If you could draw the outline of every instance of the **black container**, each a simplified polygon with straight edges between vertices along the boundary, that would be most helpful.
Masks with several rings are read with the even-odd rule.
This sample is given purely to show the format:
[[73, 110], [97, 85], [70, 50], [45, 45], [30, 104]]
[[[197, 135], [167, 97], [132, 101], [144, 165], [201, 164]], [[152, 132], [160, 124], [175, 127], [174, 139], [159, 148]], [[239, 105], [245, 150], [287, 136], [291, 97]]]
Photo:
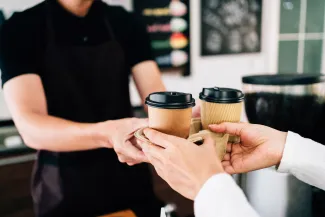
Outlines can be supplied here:
[[243, 77], [244, 88], [245, 96], [245, 106], [246, 112], [249, 122], [269, 126], [276, 129], [284, 131], [292, 131], [321, 143], [325, 145], [325, 77], [322, 75], [303, 75], [292, 74], [288, 75], [273, 75], [251, 76]]

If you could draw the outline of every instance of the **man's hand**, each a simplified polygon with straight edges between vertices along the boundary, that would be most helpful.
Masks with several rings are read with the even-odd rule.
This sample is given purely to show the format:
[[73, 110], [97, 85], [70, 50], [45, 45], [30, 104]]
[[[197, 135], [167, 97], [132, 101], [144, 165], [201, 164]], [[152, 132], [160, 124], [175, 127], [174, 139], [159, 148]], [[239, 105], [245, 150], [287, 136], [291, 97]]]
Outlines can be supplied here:
[[143, 150], [149, 161], [155, 168], [159, 176], [163, 178], [173, 189], [181, 194], [185, 197], [193, 200], [196, 196], [203, 185], [209, 178], [215, 174], [224, 172], [216, 151], [214, 143], [212, 139], [207, 139], [203, 145], [199, 146], [184, 139], [164, 134], [147, 128], [144, 132], [148, 139], [156, 145], [148, 144], [142, 144]]
[[134, 132], [139, 129], [148, 126], [148, 119], [127, 118], [125, 119], [115, 120], [113, 121], [109, 121], [101, 123], [102, 129], [110, 130], [104, 133], [110, 135], [110, 143], [112, 147], [107, 148], [113, 148], [117, 154], [120, 162], [125, 163], [131, 166], [137, 164], [142, 163], [147, 161], [145, 156], [142, 152], [137, 145], [136, 140], [133, 135]]
[[223, 123], [219, 125], [210, 125], [211, 130], [218, 133], [225, 133], [238, 136], [240, 137], [241, 143], [237, 144], [228, 144], [227, 151], [228, 152], [224, 158], [223, 163], [224, 168], [227, 173], [232, 174], [243, 173], [273, 166], [279, 164], [281, 160], [286, 140], [287, 135], [288, 134], [265, 126], [245, 123]]

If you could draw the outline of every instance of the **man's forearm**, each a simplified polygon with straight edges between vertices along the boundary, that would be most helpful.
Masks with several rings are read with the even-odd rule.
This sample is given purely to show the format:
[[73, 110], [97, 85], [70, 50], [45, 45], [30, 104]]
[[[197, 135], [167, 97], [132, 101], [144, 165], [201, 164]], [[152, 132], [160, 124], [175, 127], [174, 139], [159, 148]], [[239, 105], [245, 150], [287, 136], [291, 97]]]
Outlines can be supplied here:
[[87, 124], [74, 122], [51, 116], [34, 113], [20, 115], [21, 118], [15, 120], [16, 125], [24, 141], [29, 147], [40, 150], [45, 150], [59, 152], [81, 151], [85, 150], [96, 149], [102, 147], [111, 147], [111, 145], [108, 136], [104, 135], [100, 129], [100, 125], [105, 123], [93, 124]]
[[166, 88], [162, 80], [160, 71], [157, 64], [153, 61], [145, 61], [143, 62], [138, 64], [132, 68], [132, 72], [136, 87], [139, 93], [141, 99], [144, 106], [144, 110], [147, 112], [148, 108], [145, 104], [145, 100], [146, 98], [150, 93], [162, 91], [166, 91]]

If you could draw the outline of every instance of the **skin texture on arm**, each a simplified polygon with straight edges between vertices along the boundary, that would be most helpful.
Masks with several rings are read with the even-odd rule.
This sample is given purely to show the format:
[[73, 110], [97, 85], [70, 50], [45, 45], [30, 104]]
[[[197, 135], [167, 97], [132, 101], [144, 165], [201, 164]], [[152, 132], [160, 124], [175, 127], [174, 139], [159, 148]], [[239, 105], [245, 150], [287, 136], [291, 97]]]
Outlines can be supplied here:
[[160, 71], [157, 65], [154, 61], [145, 61], [136, 65], [132, 68], [132, 72], [135, 83], [136, 86], [140, 96], [145, 109], [147, 112], [147, 107], [144, 102], [146, 98], [150, 93], [155, 92], [166, 91], [166, 89], [162, 81]]
[[4, 84], [4, 93], [7, 105], [10, 111], [14, 121], [18, 129], [26, 144], [32, 148], [37, 149], [43, 149], [53, 151], [78, 151], [98, 148], [100, 147], [111, 146], [110, 142], [102, 135], [98, 132], [96, 132], [96, 125], [92, 124], [82, 124], [73, 122], [50, 116], [47, 113], [47, 108], [45, 95], [41, 80], [39, 76], [34, 74], [26, 74], [12, 79]]
[[14, 78], [5, 83], [4, 88], [5, 99], [14, 121], [24, 141], [29, 147], [40, 150], [46, 150], [60, 152], [80, 151], [101, 148], [114, 148], [121, 162], [130, 162], [131, 165], [144, 160], [143, 153], [133, 146], [130, 140], [130, 135], [139, 128], [147, 126], [147, 120], [135, 119], [134, 118], [103, 122], [96, 124], [87, 124], [74, 122], [55, 117], [48, 115], [46, 100], [42, 83], [40, 77], [35, 74], [26, 74]]

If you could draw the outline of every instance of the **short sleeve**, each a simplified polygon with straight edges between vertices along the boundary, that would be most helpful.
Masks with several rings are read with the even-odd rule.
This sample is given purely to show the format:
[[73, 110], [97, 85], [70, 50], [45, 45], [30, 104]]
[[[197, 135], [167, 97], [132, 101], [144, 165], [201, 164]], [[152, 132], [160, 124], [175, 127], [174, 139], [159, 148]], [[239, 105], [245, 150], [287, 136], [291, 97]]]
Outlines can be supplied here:
[[28, 73], [37, 73], [40, 59], [39, 53], [40, 49], [39, 32], [35, 31], [37, 27], [37, 25], [30, 22], [30, 20], [26, 19], [18, 13], [14, 15], [8, 20], [3, 24], [0, 30], [0, 63], [2, 86], [11, 79], [17, 76]]
[[127, 54], [129, 61], [131, 67], [135, 66], [135, 65], [144, 61], [150, 60], [154, 60], [152, 51], [151, 46], [149, 34], [147, 32], [145, 22], [141, 17], [136, 15], [133, 13], [129, 13], [128, 16], [128, 33], [127, 44], [128, 48], [127, 50]]

